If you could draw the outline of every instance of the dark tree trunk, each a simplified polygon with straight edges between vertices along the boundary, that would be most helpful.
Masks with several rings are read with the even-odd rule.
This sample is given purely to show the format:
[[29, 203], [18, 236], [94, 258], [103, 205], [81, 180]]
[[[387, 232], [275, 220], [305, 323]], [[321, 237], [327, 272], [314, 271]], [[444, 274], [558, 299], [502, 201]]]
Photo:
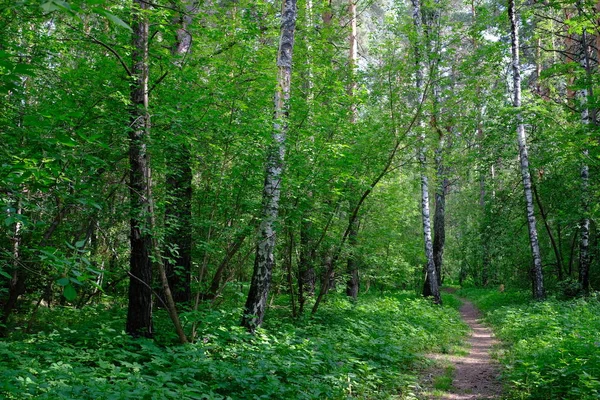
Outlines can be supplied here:
[[275, 222], [278, 215], [285, 146], [285, 140], [288, 128], [288, 112], [290, 93], [292, 60], [297, 13], [296, 0], [284, 0], [282, 8], [281, 17], [279, 48], [277, 59], [278, 73], [278, 84], [274, 100], [274, 113], [273, 142], [268, 156], [263, 193], [263, 206], [253, 273], [249, 294], [244, 309], [241, 325], [253, 333], [263, 322], [275, 259], [274, 255], [275, 239]]
[[434, 231], [433, 248], [433, 255], [438, 283], [438, 287], [442, 285], [443, 258], [445, 242], [445, 200], [448, 182], [446, 178], [443, 175], [443, 170], [444, 168], [440, 161], [438, 164], [438, 177], [441, 178], [441, 182], [435, 194], [435, 205], [433, 231]]
[[[251, 230], [249, 229], [245, 229], [234, 239], [233, 243], [229, 244], [226, 254], [216, 270], [207, 293], [203, 297], [206, 299], [213, 299], [221, 290], [224, 273], [226, 269], [229, 265], [231, 260], [238, 252], [242, 246]], [[248, 228], [254, 228], [256, 224], [251, 223]]]
[[[168, 233], [165, 239], [167, 244], [174, 247], [178, 250], [167, 255], [164, 265], [168, 280], [173, 296], [173, 300], [178, 303], [191, 301], [191, 262], [192, 232], [191, 225], [192, 213], [191, 209], [192, 201], [192, 178], [190, 145], [184, 139], [179, 137], [167, 157], [166, 193], [170, 198], [165, 211]], [[191, 48], [192, 38], [187, 28], [197, 10], [197, 4], [193, 1], [185, 1], [185, 11], [178, 20], [180, 27], [177, 31], [177, 40], [172, 52], [179, 57], [176, 61], [176, 65], [181, 65]]]
[[312, 223], [308, 217], [308, 215], [304, 215], [302, 219], [300, 230], [300, 253], [298, 267], [299, 276], [298, 277], [298, 299], [299, 307], [298, 314], [302, 315], [307, 297], [314, 296], [316, 279], [314, 267], [315, 257], [315, 252], [311, 238], [312, 228]]
[[358, 295], [359, 289], [359, 280], [358, 265], [355, 253], [356, 249], [359, 226], [358, 220], [351, 221], [350, 231], [348, 237], [348, 243], [350, 247], [350, 254], [347, 261], [347, 272], [349, 276], [346, 286], [346, 295], [356, 301]]
[[563, 268], [562, 263], [562, 257], [560, 247], [556, 242], [553, 234], [547, 217], [547, 213], [544, 208], [538, 193], [536, 186], [532, 187], [536, 202], [540, 211], [541, 216], [552, 246], [555, 256], [557, 268], [557, 277], [560, 282], [562, 279], [562, 272]]
[[149, 191], [149, 168], [146, 145], [149, 126], [148, 101], [148, 38], [149, 24], [147, 18], [143, 14], [148, 7], [147, 3], [141, 0], [134, 0], [134, 10], [132, 14], [133, 46], [132, 57], [133, 65], [131, 71], [134, 79], [131, 88], [130, 130], [129, 135], [130, 183], [129, 181], [131, 210], [130, 231], [130, 242], [131, 246], [130, 267], [129, 301], [126, 326], [126, 331], [133, 336], [151, 337], [153, 333], [152, 320], [152, 268], [150, 256], [152, 245], [152, 240], [149, 230], [151, 226], [150, 213], [150, 205], [147, 195]]
[[191, 210], [192, 196], [192, 171], [190, 165], [190, 153], [189, 146], [181, 142], [168, 157], [167, 167], [166, 188], [167, 194], [170, 198], [165, 211], [166, 215], [168, 234], [165, 240], [169, 247], [174, 246], [177, 250], [167, 254], [164, 263], [170, 288], [173, 294], [174, 301], [178, 303], [191, 301], [191, 263], [192, 231], [191, 226], [192, 214]]

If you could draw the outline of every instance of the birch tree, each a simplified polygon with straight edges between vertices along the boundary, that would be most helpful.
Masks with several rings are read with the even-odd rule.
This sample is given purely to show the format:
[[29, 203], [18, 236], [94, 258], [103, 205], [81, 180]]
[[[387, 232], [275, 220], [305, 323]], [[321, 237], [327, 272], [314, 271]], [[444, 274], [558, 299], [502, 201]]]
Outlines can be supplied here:
[[277, 86], [274, 97], [273, 141], [268, 153], [266, 167], [266, 174], [264, 183], [261, 218], [256, 249], [254, 267], [249, 294], [245, 306], [241, 324], [252, 333], [262, 324], [265, 312], [272, 274], [275, 261], [274, 252], [276, 237], [275, 223], [278, 215], [285, 150], [285, 142], [288, 129], [288, 111], [290, 95], [292, 61], [297, 13], [296, 0], [283, 0], [281, 16], [279, 47], [277, 57], [278, 74], [277, 79]]
[[508, 13], [510, 22], [511, 30], [512, 69], [513, 77], [513, 106], [517, 113], [517, 138], [521, 173], [525, 199], [530, 243], [533, 259], [533, 294], [534, 298], [539, 300], [545, 297], [543, 281], [542, 264], [537, 232], [533, 200], [532, 183], [529, 168], [528, 152], [525, 129], [521, 112], [521, 82], [519, 52], [519, 34], [518, 25], [515, 7], [515, 0], [508, 0]]
[[[583, 216], [581, 221], [579, 249], [580, 253], [578, 281], [585, 293], [588, 293], [590, 288], [589, 273], [590, 265], [591, 261], [589, 245], [590, 239], [590, 221], [589, 214], [590, 210], [589, 199], [589, 168], [585, 160], [580, 170], [582, 194], [581, 204]], [[593, 95], [591, 82], [592, 78], [592, 63], [589, 49], [591, 45], [588, 35], [587, 29], [584, 25], [580, 38], [579, 49], [579, 63], [585, 72], [584, 83], [583, 87], [577, 91], [576, 95], [581, 109], [581, 121], [584, 132], [587, 131], [592, 123], [596, 124], [595, 111], [590, 109], [589, 100]], [[586, 147], [583, 151], [583, 156], [584, 160], [589, 158], [589, 151]], [[582, 14], [581, 5], [578, 1], [579, 14]]]
[[[439, 304], [442, 302], [439, 289], [433, 253], [429, 199], [429, 186], [426, 168], [426, 151], [425, 134], [421, 126], [419, 134], [418, 160], [421, 168], [420, 176], [421, 184], [421, 211], [425, 253], [426, 259], [426, 278], [429, 282], [429, 286], [424, 289], [424, 295], [429, 296], [433, 296], [434, 303]], [[415, 65], [415, 86], [417, 93], [417, 105], [420, 106], [424, 101], [425, 91], [424, 82], [425, 70], [421, 52], [421, 44], [423, 31], [422, 26], [422, 22], [421, 5], [419, 0], [412, 0], [412, 17], [416, 35], [416, 39], [414, 47]]]

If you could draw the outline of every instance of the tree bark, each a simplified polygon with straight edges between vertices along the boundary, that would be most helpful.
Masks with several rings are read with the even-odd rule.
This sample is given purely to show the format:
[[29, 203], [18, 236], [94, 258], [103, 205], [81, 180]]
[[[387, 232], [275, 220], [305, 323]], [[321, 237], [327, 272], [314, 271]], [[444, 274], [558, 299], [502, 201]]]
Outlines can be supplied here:
[[[425, 279], [429, 282], [428, 288], [424, 290], [424, 295], [430, 294], [433, 298], [434, 303], [441, 304], [441, 299], [433, 254], [429, 200], [429, 187], [426, 169], [426, 154], [425, 135], [422, 129], [419, 135], [419, 141], [418, 158], [421, 168], [421, 209], [424, 243], [424, 247], [426, 259], [426, 275]], [[424, 68], [421, 55], [422, 22], [421, 11], [421, 5], [419, 0], [412, 0], [413, 10], [412, 16], [417, 38], [414, 48], [416, 69], [415, 76], [415, 86], [417, 91], [418, 103], [422, 105], [424, 98]]]
[[274, 225], [278, 215], [280, 195], [285, 149], [285, 141], [288, 128], [288, 111], [290, 95], [291, 73], [295, 30], [297, 14], [296, 0], [283, 0], [281, 16], [280, 36], [277, 63], [278, 68], [277, 87], [274, 98], [273, 142], [268, 155], [263, 193], [263, 205], [252, 280], [241, 323], [252, 334], [263, 322], [271, 280], [272, 272], [275, 261], [274, 252], [276, 233]]
[[298, 265], [299, 276], [298, 279], [298, 314], [302, 315], [307, 297], [314, 296], [316, 280], [316, 276], [314, 267], [314, 263], [316, 254], [311, 238], [312, 238], [312, 223], [309, 218], [309, 216], [305, 213], [302, 217], [300, 232], [300, 253]]
[[[178, 303], [191, 301], [191, 265], [192, 231], [190, 227], [192, 216], [192, 178], [190, 145], [183, 138], [179, 138], [170, 149], [166, 161], [166, 193], [169, 197], [165, 211], [165, 217], [167, 224], [167, 234], [164, 242], [172, 248], [176, 248], [176, 251], [169, 251], [164, 261], [164, 266], [172, 293], [174, 301]], [[179, 25], [176, 34], [176, 43], [172, 50], [173, 55], [177, 56], [175, 65], [182, 66], [185, 58], [191, 49], [192, 37], [188, 30], [188, 26], [192, 21], [193, 16], [199, 9], [193, 0], [184, 1], [185, 10], [176, 21]]]
[[130, 98], [131, 102], [130, 111], [129, 149], [130, 171], [129, 193], [131, 210], [130, 231], [130, 243], [131, 247], [130, 266], [129, 302], [126, 325], [126, 332], [134, 336], [152, 337], [153, 333], [152, 318], [152, 268], [150, 256], [152, 247], [150, 212], [150, 203], [148, 198], [150, 173], [146, 145], [149, 129], [148, 98], [148, 79], [149, 75], [148, 52], [149, 24], [147, 18], [144, 14], [149, 7], [147, 3], [141, 0], [134, 0], [134, 8], [132, 14], [133, 45], [132, 58], [133, 63], [131, 71], [134, 79], [131, 87]]
[[508, 11], [511, 29], [512, 68], [513, 76], [513, 106], [517, 111], [517, 138], [520, 160], [521, 172], [525, 198], [527, 215], [529, 237], [533, 260], [533, 297], [539, 300], [545, 297], [543, 280], [542, 263], [538, 239], [534, 209], [531, 178], [529, 170], [528, 150], [526, 142], [526, 136], [521, 111], [521, 77], [520, 72], [519, 49], [518, 26], [515, 8], [514, 0], [508, 0]]
[[[20, 272], [20, 248], [22, 237], [21, 231], [22, 229], [22, 223], [18, 220], [15, 224], [12, 239], [12, 271], [11, 278], [8, 285], [8, 298], [5, 304], [4, 304], [2, 316], [0, 320], [0, 337], [6, 336], [6, 325], [8, 322], [9, 317], [17, 302], [18, 297], [25, 292], [25, 283], [24, 278]], [[16, 215], [22, 215], [22, 203], [20, 197], [16, 201], [16, 206], [15, 211]]]
[[[590, 263], [590, 252], [589, 245], [590, 233], [589, 202], [589, 168], [585, 160], [580, 171], [582, 192], [581, 202], [583, 217], [581, 223], [581, 233], [579, 246], [580, 252], [578, 281], [585, 294], [589, 293], [590, 287], [589, 277]], [[595, 115], [595, 110], [589, 108], [588, 97], [593, 97], [591, 81], [592, 77], [592, 68], [590, 59], [587, 29], [584, 26], [580, 39], [580, 64], [585, 71], [585, 84], [582, 89], [578, 90], [577, 95], [581, 109], [581, 120], [584, 131], [586, 133], [591, 123], [595, 124], [596, 120]], [[583, 150], [583, 156], [584, 160], [589, 158], [589, 151], [587, 148]], [[578, 3], [579, 8], [582, 6]]]
[[532, 186], [535, 199], [547, 232], [554, 252], [557, 265], [557, 277], [560, 282], [563, 278], [562, 275], [563, 267], [562, 262], [562, 258], [560, 246], [557, 244], [548, 221], [547, 214], [544, 208], [538, 193], [536, 186]]
[[346, 295], [354, 300], [357, 300], [359, 289], [359, 280], [358, 265], [355, 252], [357, 242], [357, 238], [359, 227], [358, 219], [356, 219], [350, 223], [350, 231], [348, 237], [348, 242], [351, 252], [348, 257], [347, 264], [347, 268], [348, 278], [346, 286]]
[[[357, 107], [354, 98], [357, 86], [355, 75], [355, 70], [358, 56], [357, 49], [357, 16], [355, 0], [348, 0], [348, 9], [351, 29], [349, 37], [349, 58], [350, 82], [348, 86], [348, 95], [350, 98], [350, 123], [354, 125], [357, 121]], [[355, 219], [350, 222], [350, 230], [348, 240], [348, 244], [350, 248], [350, 254], [347, 261], [347, 272], [349, 276], [346, 285], [346, 295], [356, 301], [359, 291], [358, 264], [355, 255], [355, 248], [357, 243], [358, 227], [358, 219]]]

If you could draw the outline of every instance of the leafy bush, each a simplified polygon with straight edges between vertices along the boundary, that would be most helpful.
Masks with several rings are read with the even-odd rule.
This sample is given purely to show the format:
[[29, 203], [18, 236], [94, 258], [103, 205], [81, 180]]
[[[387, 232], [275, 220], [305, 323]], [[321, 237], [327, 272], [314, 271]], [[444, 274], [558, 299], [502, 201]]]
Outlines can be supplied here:
[[[294, 321], [287, 317], [289, 310], [277, 307], [271, 310], [263, 328], [253, 337], [238, 327], [241, 309], [216, 310], [206, 309], [183, 316], [188, 325], [195, 318], [202, 320], [196, 343], [184, 346], [170, 344], [171, 337], [163, 336], [154, 341], [143, 339], [134, 340], [122, 332], [125, 311], [120, 308], [89, 307], [82, 310], [67, 309], [43, 310], [38, 320], [44, 329], [34, 334], [14, 334], [7, 340], [0, 343], [0, 397], [10, 399], [249, 399], [269, 398], [290, 399], [342, 399], [355, 398], [384, 399], [406, 392], [408, 386], [417, 379], [411, 370], [421, 358], [420, 353], [455, 343], [466, 330], [455, 310], [434, 306], [427, 301], [407, 294], [389, 294], [380, 298], [364, 296], [355, 305], [342, 296], [331, 296], [314, 319]], [[156, 324], [168, 324], [167, 316], [160, 314]]]
[[577, 280], [570, 278], [564, 280], [557, 283], [557, 290], [559, 294], [559, 297], [566, 300], [575, 298], [583, 295], [584, 293], [583, 289], [581, 285]]
[[506, 345], [501, 354], [501, 361], [506, 367], [504, 374], [507, 382], [512, 386], [511, 399], [572, 399], [583, 400], [600, 398], [600, 303], [595, 298], [564, 301], [550, 300], [543, 302], [523, 301], [522, 295], [478, 290], [460, 291], [470, 296], [487, 311], [487, 320], [494, 326], [496, 334]]

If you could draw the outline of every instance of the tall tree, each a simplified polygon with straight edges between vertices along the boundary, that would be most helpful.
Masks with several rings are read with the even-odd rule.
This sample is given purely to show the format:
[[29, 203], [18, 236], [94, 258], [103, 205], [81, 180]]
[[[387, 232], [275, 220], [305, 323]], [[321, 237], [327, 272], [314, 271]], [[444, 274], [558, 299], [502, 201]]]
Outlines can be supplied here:
[[[580, 241], [579, 245], [580, 253], [578, 281], [585, 293], [588, 293], [590, 289], [589, 274], [590, 266], [590, 254], [589, 243], [590, 239], [589, 174], [589, 167], [586, 161], [589, 157], [589, 151], [586, 147], [583, 151], [584, 164], [581, 166], [582, 208], [583, 216], [580, 229]], [[590, 52], [591, 42], [586, 27], [583, 25], [579, 46], [579, 63], [585, 72], [584, 77], [584, 83], [577, 92], [578, 101], [581, 111], [581, 121], [584, 132], [588, 130], [591, 124], [596, 124], [595, 111], [590, 108], [589, 99], [593, 97], [592, 76], [593, 72]], [[581, 2], [578, 2], [579, 14], [583, 14]]]
[[263, 200], [260, 224], [252, 280], [241, 323], [249, 332], [254, 332], [263, 322], [275, 259], [274, 250], [276, 239], [275, 223], [278, 215], [285, 150], [285, 142], [288, 129], [289, 107], [291, 80], [292, 61], [297, 13], [296, 0], [283, 0], [281, 16], [279, 47], [277, 58], [278, 73], [277, 78], [277, 87], [274, 97], [273, 141], [267, 157], [266, 172], [263, 190]]
[[[192, 182], [191, 153], [189, 143], [181, 134], [174, 136], [174, 141], [168, 150], [169, 154], [167, 158], [166, 194], [169, 198], [165, 211], [167, 228], [167, 234], [165, 241], [169, 249], [169, 254], [165, 258], [164, 265], [175, 302], [188, 302], [191, 298], [191, 288], [192, 210]], [[182, 3], [184, 8], [175, 22], [179, 25], [176, 34], [176, 42], [172, 50], [178, 66], [183, 67], [184, 60], [191, 49], [192, 37], [188, 27], [191, 23], [193, 15], [198, 11], [198, 5], [192, 1], [186, 1]]]
[[[429, 198], [429, 186], [427, 173], [426, 154], [426, 142], [425, 133], [421, 125], [419, 135], [418, 154], [418, 158], [420, 166], [421, 190], [421, 210], [424, 245], [426, 260], [426, 280], [430, 283], [424, 287], [424, 295], [429, 296], [433, 296], [434, 303], [439, 304], [442, 302], [439, 289], [437, 276], [433, 252]], [[417, 93], [417, 104], [419, 108], [424, 101], [425, 95], [425, 87], [424, 83], [425, 69], [424, 63], [422, 59], [422, 40], [423, 35], [421, 7], [420, 0], [412, 0], [412, 16], [416, 37], [414, 45], [415, 69], [415, 86]]]
[[150, 257], [152, 246], [151, 230], [150, 201], [148, 195], [150, 188], [150, 169], [147, 151], [147, 145], [150, 123], [148, 108], [148, 90], [149, 68], [148, 55], [149, 23], [147, 13], [149, 7], [148, 3], [142, 0], [134, 0], [132, 14], [132, 65], [131, 72], [133, 80], [130, 90], [130, 114], [129, 147], [130, 174], [129, 189], [131, 211], [130, 230], [130, 243], [131, 247], [130, 264], [129, 302], [127, 315], [126, 330], [130, 335], [149, 337], [153, 336], [152, 315], [152, 266]]
[[515, 7], [515, 0], [508, 0], [508, 13], [510, 22], [511, 32], [512, 67], [513, 77], [513, 106], [517, 112], [517, 138], [520, 162], [522, 181], [525, 196], [529, 236], [531, 249], [533, 258], [533, 295], [535, 299], [541, 299], [545, 298], [542, 268], [542, 263], [536, 225], [536, 220], [533, 201], [532, 184], [529, 168], [528, 150], [527, 146], [525, 129], [521, 112], [521, 82], [520, 65], [519, 42], [519, 31], [517, 17]]
[[[349, 0], [348, 5], [348, 9], [351, 29], [349, 37], [349, 53], [348, 57], [350, 80], [348, 87], [348, 95], [350, 99], [350, 124], [355, 125], [357, 121], [357, 106], [354, 98], [357, 86], [355, 75], [355, 71], [358, 58], [357, 44], [357, 13], [355, 0]], [[351, 224], [348, 243], [350, 247], [350, 254], [347, 263], [347, 272], [349, 276], [346, 285], [346, 294], [353, 299], [357, 298], [359, 290], [359, 279], [358, 264], [356, 259], [356, 255], [354, 250], [357, 244], [357, 239], [359, 222], [356, 218]]]

